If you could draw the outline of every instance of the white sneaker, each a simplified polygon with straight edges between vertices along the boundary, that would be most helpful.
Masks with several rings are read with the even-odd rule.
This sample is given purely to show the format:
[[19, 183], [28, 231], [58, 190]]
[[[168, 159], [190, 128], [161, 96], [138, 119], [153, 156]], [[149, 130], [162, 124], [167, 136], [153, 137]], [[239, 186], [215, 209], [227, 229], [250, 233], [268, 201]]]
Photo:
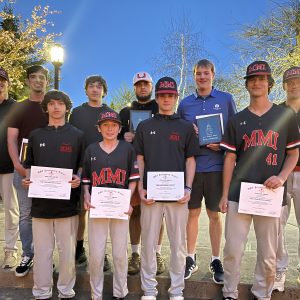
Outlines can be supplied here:
[[172, 296], [171, 295], [170, 300], [184, 300], [184, 297], [182, 296]]
[[143, 296], [142, 295], [141, 300], [156, 300], [156, 296]]
[[276, 272], [274, 284], [273, 289], [273, 291], [276, 290], [280, 292], [283, 292], [284, 291], [284, 287], [286, 276], [285, 272]]
[[15, 267], [17, 264], [17, 253], [14, 251], [5, 251], [4, 260], [2, 266], [3, 269], [7, 269]]
[[[300, 263], [297, 265], [297, 271], [300, 273]], [[299, 275], [297, 281], [300, 286], [300, 274]]]

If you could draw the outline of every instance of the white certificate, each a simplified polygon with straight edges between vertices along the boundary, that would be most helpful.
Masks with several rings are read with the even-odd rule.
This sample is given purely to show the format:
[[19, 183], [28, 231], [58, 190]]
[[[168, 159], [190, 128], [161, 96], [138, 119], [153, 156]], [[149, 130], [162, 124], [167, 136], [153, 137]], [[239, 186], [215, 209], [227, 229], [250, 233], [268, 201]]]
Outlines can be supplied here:
[[91, 196], [91, 205], [95, 207], [90, 209], [90, 215], [89, 213], [90, 218], [110, 218], [128, 220], [128, 214], [125, 214], [125, 212], [128, 212], [131, 196], [131, 190], [129, 189], [107, 188], [105, 187], [92, 187]]
[[184, 172], [147, 172], [147, 198], [150, 199], [164, 201], [176, 201], [180, 199], [184, 196]]
[[280, 187], [276, 189], [269, 189], [264, 186], [265, 185], [243, 182], [242, 181], [241, 186], [238, 212], [241, 213], [257, 215], [272, 217], [280, 217], [282, 204], [283, 200], [284, 187]]
[[28, 197], [41, 198], [57, 199], [70, 200], [71, 188], [71, 183], [68, 182], [72, 180], [73, 169], [56, 168], [48, 167], [42, 167], [32, 166], [30, 173], [30, 179], [32, 182], [29, 187]]

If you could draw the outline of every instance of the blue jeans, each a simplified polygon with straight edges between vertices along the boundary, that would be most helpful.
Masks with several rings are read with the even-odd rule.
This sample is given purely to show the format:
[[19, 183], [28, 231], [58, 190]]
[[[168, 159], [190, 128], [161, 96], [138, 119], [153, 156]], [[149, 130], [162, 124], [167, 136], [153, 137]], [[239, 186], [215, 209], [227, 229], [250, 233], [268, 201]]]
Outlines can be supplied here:
[[32, 258], [34, 254], [33, 251], [32, 225], [31, 210], [32, 203], [32, 199], [28, 197], [28, 190], [23, 187], [21, 183], [23, 177], [19, 173], [15, 171], [14, 176], [13, 183], [16, 190], [19, 206], [19, 214], [20, 212], [19, 221], [19, 229], [20, 237], [22, 245], [22, 252], [23, 250], [22, 256], [27, 256]]

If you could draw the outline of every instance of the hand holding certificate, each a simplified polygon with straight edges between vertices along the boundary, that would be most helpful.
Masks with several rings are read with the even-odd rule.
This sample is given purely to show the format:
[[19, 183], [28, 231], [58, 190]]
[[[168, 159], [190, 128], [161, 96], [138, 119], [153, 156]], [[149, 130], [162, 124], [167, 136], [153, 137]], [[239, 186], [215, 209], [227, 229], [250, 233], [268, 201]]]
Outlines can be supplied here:
[[184, 196], [184, 172], [147, 172], [147, 199], [150, 199], [162, 201], [177, 201]]
[[130, 132], [135, 133], [138, 125], [141, 121], [148, 119], [152, 116], [152, 111], [150, 110], [130, 110], [130, 124], [129, 129], [130, 127]]
[[91, 206], [95, 208], [90, 208], [90, 218], [110, 218], [128, 220], [128, 214], [126, 214], [129, 208], [131, 195], [131, 190], [129, 189], [108, 188], [102, 187], [92, 187], [91, 196]]
[[71, 184], [70, 182], [72, 179], [73, 170], [71, 169], [56, 168], [44, 167], [32, 166], [30, 173], [30, 182], [29, 188], [28, 197], [40, 198], [59, 199], [66, 200], [70, 200], [71, 188]]
[[264, 186], [265, 185], [243, 182], [242, 181], [241, 186], [239, 204], [238, 212], [243, 213], [257, 215], [272, 217], [280, 217], [283, 198], [284, 187], [280, 187], [276, 189], [269, 189]]

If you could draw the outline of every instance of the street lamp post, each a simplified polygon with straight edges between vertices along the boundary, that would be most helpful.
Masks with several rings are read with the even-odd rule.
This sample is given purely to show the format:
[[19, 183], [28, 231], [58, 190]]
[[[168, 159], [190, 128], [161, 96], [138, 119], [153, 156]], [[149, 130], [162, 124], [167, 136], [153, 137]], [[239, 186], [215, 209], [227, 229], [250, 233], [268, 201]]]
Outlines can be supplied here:
[[54, 88], [58, 90], [59, 88], [59, 83], [60, 77], [59, 79], [60, 72], [60, 68], [62, 65], [64, 61], [64, 51], [63, 47], [59, 44], [54, 44], [56, 45], [52, 46], [50, 53], [51, 61], [54, 67]]

